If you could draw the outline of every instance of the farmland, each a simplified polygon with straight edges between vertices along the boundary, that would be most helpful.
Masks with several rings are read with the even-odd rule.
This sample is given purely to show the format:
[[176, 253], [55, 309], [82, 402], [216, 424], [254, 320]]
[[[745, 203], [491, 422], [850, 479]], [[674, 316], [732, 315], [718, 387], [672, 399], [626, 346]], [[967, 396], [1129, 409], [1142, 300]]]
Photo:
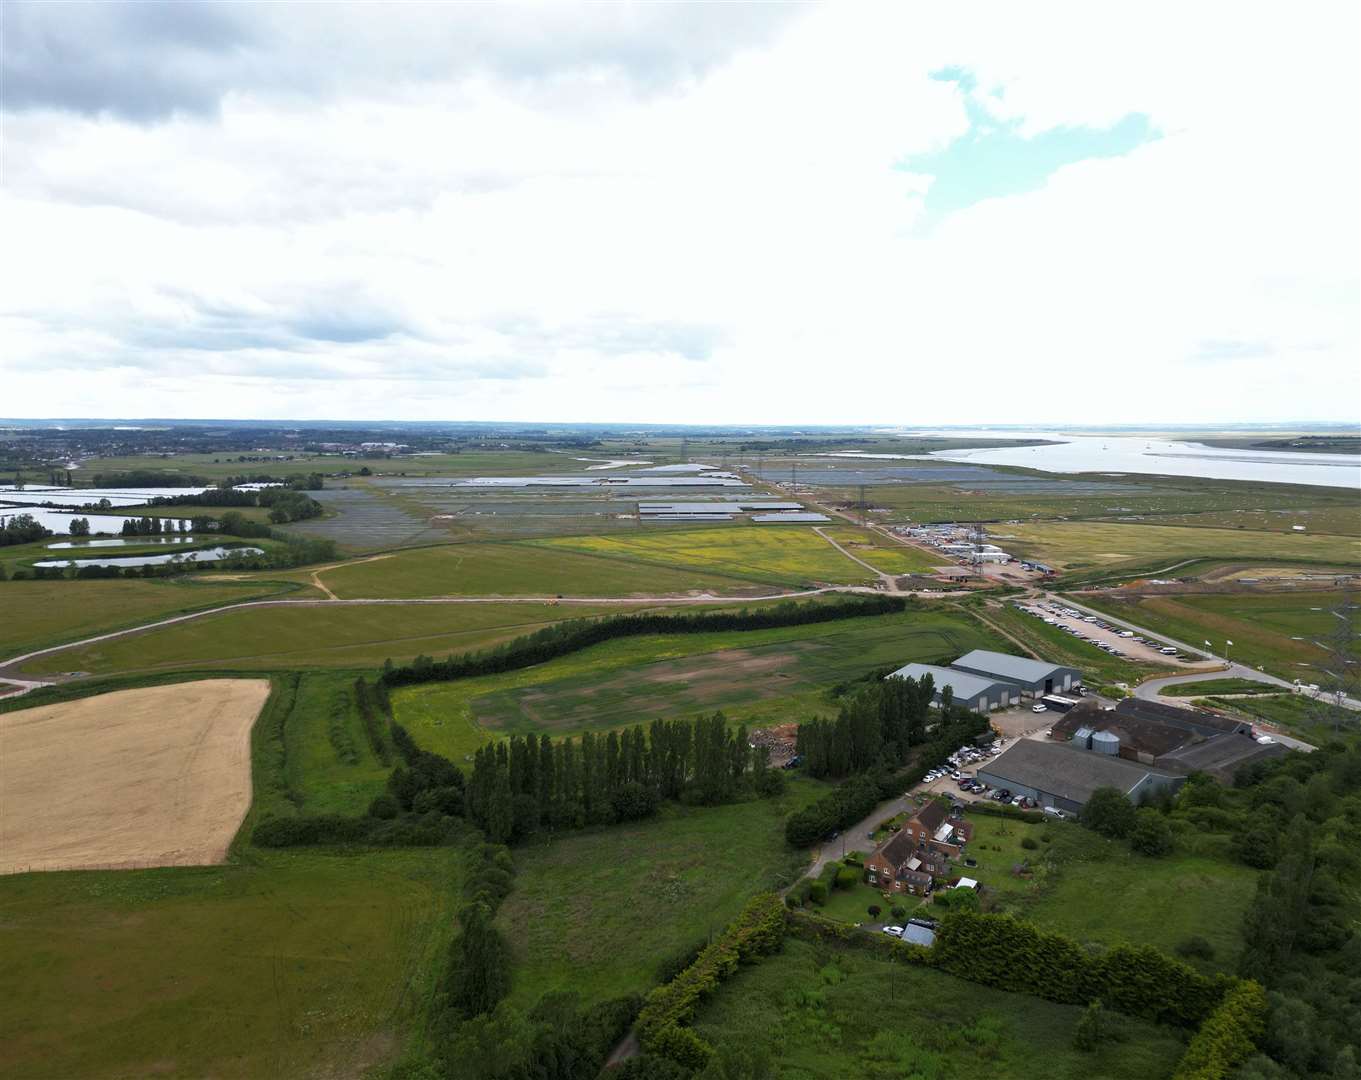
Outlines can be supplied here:
[[927, 573], [944, 561], [942, 556], [932, 554], [920, 548], [898, 542], [874, 530], [842, 526], [831, 526], [820, 530], [853, 554], [886, 573], [897, 574]]
[[31, 670], [38, 673], [78, 670], [99, 674], [168, 670], [182, 667], [255, 670], [318, 667], [377, 668], [389, 657], [395, 660], [480, 649], [563, 619], [621, 612], [621, 605], [479, 604], [400, 604], [369, 606], [284, 604], [279, 606], [233, 610], [150, 631], [47, 655], [32, 662]]
[[285, 853], [252, 851], [248, 859], [217, 867], [0, 876], [0, 944], [7, 990], [0, 998], [0, 1074], [44, 1080], [109, 1076], [228, 1077], [339, 1075], [390, 1059], [406, 1025], [431, 991], [431, 977], [451, 929], [459, 877], [458, 854], [446, 848], [351, 855], [312, 851]]
[[1326, 661], [1327, 653], [1313, 642], [1334, 632], [1339, 622], [1330, 610], [1341, 601], [1340, 593], [1242, 593], [1225, 593], [1125, 596], [1114, 593], [1083, 595], [1083, 603], [1195, 646], [1207, 638], [1221, 656], [1227, 648], [1234, 660], [1262, 668], [1282, 678], [1316, 681], [1308, 676]]
[[1069, 1080], [1136, 1080], [1169, 1075], [1183, 1048], [1177, 1032], [1125, 1017], [1118, 1020], [1124, 1039], [1087, 1054], [1072, 1048], [1081, 1008], [1050, 1003], [1024, 993], [1024, 975], [1018, 972], [1017, 992], [986, 988], [931, 969], [895, 963], [863, 951], [790, 940], [779, 953], [738, 972], [701, 1011], [694, 1026], [701, 1037], [739, 1059], [745, 1056], [767, 1063], [771, 1075], [834, 1080], [849, 1076], [888, 1077], [1044, 1076]]
[[422, 745], [460, 760], [494, 733], [546, 730], [560, 734], [648, 721], [657, 716], [676, 717], [720, 709], [734, 722], [774, 722], [832, 708], [826, 689], [885, 666], [913, 659], [934, 660], [998, 642], [975, 621], [953, 612], [926, 610], [780, 629], [636, 638], [614, 641], [522, 671], [408, 688], [394, 694], [394, 714]]
[[770, 588], [734, 574], [711, 569], [670, 568], [644, 564], [635, 560], [522, 543], [471, 543], [414, 549], [367, 561], [341, 564], [320, 574], [327, 587], [341, 598], [407, 598], [448, 595], [620, 596], [681, 594], [702, 590], [737, 595], [747, 592], [770, 593]]
[[0, 653], [6, 658], [26, 651], [131, 626], [174, 615], [272, 595], [281, 595], [297, 586], [280, 582], [231, 582], [218, 577], [180, 579], [45, 581], [26, 581], [0, 584], [0, 600], [6, 617], [0, 621]]
[[613, 556], [646, 565], [724, 573], [771, 584], [801, 587], [822, 583], [835, 584], [867, 583], [874, 578], [865, 568], [848, 559], [810, 529], [798, 527], [775, 528], [755, 526], [745, 527], [631, 534], [624, 536], [575, 537], [536, 541], [542, 547]]
[[0, 757], [7, 769], [4, 818], [0, 823], [0, 873], [16, 873], [33, 865], [47, 870], [117, 865], [177, 865], [220, 862], [250, 803], [249, 732], [269, 690], [266, 680], [204, 680], [128, 691], [0, 714]]
[[1017, 554], [1032, 557], [1062, 569], [1113, 568], [1144, 565], [1163, 559], [1169, 567], [1176, 562], [1196, 558], [1261, 558], [1348, 565], [1361, 563], [1361, 539], [1343, 536], [1296, 534], [1285, 529], [1275, 532], [1137, 524], [1086, 522], [1051, 522], [1040, 524], [1019, 524], [1000, 527], [992, 531], [998, 543]]

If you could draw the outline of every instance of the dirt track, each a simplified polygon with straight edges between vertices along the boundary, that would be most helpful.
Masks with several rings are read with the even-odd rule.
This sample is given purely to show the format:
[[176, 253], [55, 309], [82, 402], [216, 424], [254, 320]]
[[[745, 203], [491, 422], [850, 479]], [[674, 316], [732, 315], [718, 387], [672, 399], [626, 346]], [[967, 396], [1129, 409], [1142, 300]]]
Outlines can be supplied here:
[[0, 873], [83, 868], [213, 864], [221, 861], [251, 802], [250, 730], [269, 693], [269, 680], [214, 679], [122, 691], [0, 715]]

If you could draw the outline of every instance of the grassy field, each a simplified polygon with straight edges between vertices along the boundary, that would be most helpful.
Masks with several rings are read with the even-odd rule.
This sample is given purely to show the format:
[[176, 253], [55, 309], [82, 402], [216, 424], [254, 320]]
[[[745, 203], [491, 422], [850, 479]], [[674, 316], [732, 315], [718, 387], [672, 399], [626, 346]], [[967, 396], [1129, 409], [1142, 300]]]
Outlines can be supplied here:
[[239, 610], [53, 654], [33, 662], [33, 672], [80, 670], [97, 674], [158, 671], [182, 667], [208, 668], [297, 669], [309, 667], [377, 668], [389, 657], [398, 662], [421, 654], [438, 655], [484, 648], [564, 619], [618, 613], [632, 609], [623, 605], [490, 604], [335, 606], [290, 605]]
[[775, 529], [752, 525], [748, 527], [638, 533], [622, 536], [571, 537], [533, 542], [538, 546], [612, 556], [642, 565], [683, 568], [734, 575], [753, 581], [793, 586], [866, 583], [874, 578], [863, 567], [844, 556], [809, 528], [791, 527]]
[[0, 876], [0, 942], [6, 991], [0, 998], [0, 1074], [32, 1080], [145, 1076], [204, 1077], [354, 1076], [391, 1055], [405, 1019], [423, 1007], [458, 904], [458, 854], [452, 849], [345, 854], [254, 852], [247, 863], [209, 868]]
[[823, 532], [835, 539], [841, 546], [885, 573], [898, 574], [926, 573], [945, 562], [943, 557], [933, 555], [919, 548], [900, 543], [874, 530], [847, 526], [824, 527]]
[[1329, 610], [1342, 600], [1342, 594], [1294, 592], [1250, 593], [1231, 593], [1122, 596], [1116, 593], [1083, 595], [1085, 604], [1195, 646], [1208, 639], [1218, 654], [1228, 653], [1236, 661], [1264, 669], [1280, 677], [1317, 681], [1312, 676], [1326, 661], [1327, 653], [1312, 642], [1332, 633], [1339, 621]]
[[1304, 525], [1309, 533], [1361, 536], [1361, 514], [1353, 502], [1349, 504], [1266, 510], [1255, 509], [1216, 510], [1160, 517], [1159, 524], [1202, 527], [1244, 529], [1279, 532], [1295, 524]]
[[[0, 659], [70, 640], [82, 638], [186, 612], [273, 595], [282, 595], [297, 586], [280, 582], [230, 582], [217, 578], [184, 580], [76, 580], [0, 582]], [[44, 670], [75, 670], [72, 666], [59, 662]]]
[[647, 990], [657, 983], [660, 964], [722, 929], [753, 893], [796, 878], [804, 859], [785, 847], [783, 817], [827, 790], [813, 781], [799, 781], [777, 800], [759, 800], [718, 807], [688, 808], [669, 804], [657, 820], [590, 833], [565, 835], [549, 843], [516, 851], [517, 884], [497, 915], [515, 956], [512, 999], [527, 1007], [552, 990], [574, 990], [589, 1002]]
[[714, 569], [663, 568], [623, 559], [523, 543], [473, 543], [414, 549], [327, 569], [319, 574], [325, 585], [341, 598], [408, 598], [453, 595], [615, 596], [683, 594], [701, 590], [730, 594], [771, 591], [748, 578]]
[[[1030, 995], [983, 987], [931, 969], [894, 963], [853, 947], [815, 945], [794, 938], [780, 952], [738, 972], [698, 1014], [696, 1032], [717, 1048], [754, 1054], [769, 1061], [772, 1075], [797, 1080], [846, 1078], [940, 1080], [971, 1077], [1047, 1077], [1056, 1080], [1145, 1080], [1170, 1074], [1184, 1047], [1175, 1030], [1121, 1017], [1116, 1022], [1123, 1037], [1090, 1053], [1073, 1050], [1072, 1041], [1082, 1008], [1050, 1003]], [[1017, 972], [1018, 989], [1025, 973]]]
[[1301, 695], [1287, 694], [1255, 696], [1251, 698], [1231, 698], [1214, 697], [1193, 700], [1192, 705], [1206, 705], [1270, 724], [1312, 741], [1319, 742], [1342, 735], [1354, 735], [1361, 731], [1361, 713], [1336, 706]]
[[830, 686], [887, 665], [954, 656], [977, 647], [1001, 647], [997, 639], [975, 621], [949, 611], [919, 610], [897, 614], [767, 630], [632, 638], [608, 643], [522, 671], [403, 689], [394, 694], [394, 715], [422, 745], [460, 760], [493, 735], [542, 729], [564, 734], [589, 728], [603, 728], [722, 709], [731, 720], [756, 723], [792, 720], [835, 708], [825, 694]]
[[1247, 679], [1225, 678], [1190, 682], [1163, 687], [1159, 692], [1164, 696], [1183, 697], [1201, 697], [1209, 695], [1224, 694], [1239, 695], [1244, 694], [1255, 695], [1280, 693], [1280, 687]]
[[991, 531], [999, 545], [1017, 555], [1035, 558], [1064, 570], [1142, 565], [1152, 560], [1166, 560], [1167, 566], [1181, 560], [1203, 557], [1228, 558], [1271, 558], [1346, 565], [1361, 563], [1361, 539], [1342, 536], [1296, 534], [1283, 527], [1277, 532], [1098, 522], [1047, 522], [1000, 526]]

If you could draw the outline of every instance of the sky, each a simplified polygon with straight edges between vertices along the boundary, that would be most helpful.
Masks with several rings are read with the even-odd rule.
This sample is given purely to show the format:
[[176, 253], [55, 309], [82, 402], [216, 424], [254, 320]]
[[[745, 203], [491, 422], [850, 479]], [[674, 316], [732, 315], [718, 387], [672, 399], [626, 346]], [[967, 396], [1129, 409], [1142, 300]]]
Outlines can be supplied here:
[[1361, 4], [1340, 2], [695, 4], [28, 3], [0, 0], [0, 416], [852, 424], [1205, 423], [1360, 420]]

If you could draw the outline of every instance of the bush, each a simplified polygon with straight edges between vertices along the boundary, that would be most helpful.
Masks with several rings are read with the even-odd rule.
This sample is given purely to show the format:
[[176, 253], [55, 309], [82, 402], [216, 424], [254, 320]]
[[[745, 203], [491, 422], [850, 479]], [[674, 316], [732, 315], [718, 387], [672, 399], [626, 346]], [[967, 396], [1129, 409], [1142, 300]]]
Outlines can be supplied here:
[[1080, 1019], [1075, 1029], [1073, 1043], [1075, 1049], [1085, 1052], [1094, 1052], [1104, 1043], [1107, 1032], [1107, 1019], [1101, 1002], [1097, 1000], [1090, 1003]]
[[905, 918], [907, 913], [905, 908], [899, 905], [894, 905], [891, 909], [891, 914], [895, 920], [899, 920], [900, 921]]
[[1165, 816], [1153, 809], [1143, 808], [1136, 811], [1134, 823], [1129, 833], [1131, 847], [1142, 854], [1152, 857], [1161, 857], [1170, 853], [1174, 845], [1172, 830]]
[[869, 916], [873, 919], [877, 920], [882, 910], [879, 905], [870, 905], [867, 909]]
[[1240, 981], [1227, 992], [1219, 1005], [1205, 1021], [1192, 1039], [1174, 1075], [1174, 1080], [1225, 1080], [1241, 1064], [1254, 1054], [1257, 1041], [1265, 1030], [1268, 1002], [1263, 986], [1253, 981]]
[[862, 880], [862, 870], [852, 867], [844, 867], [836, 873], [834, 880], [835, 887], [841, 889], [851, 889]]
[[1036, 850], [1039, 846], [1038, 842], [1033, 837], [1027, 836], [1021, 839], [1020, 844], [1022, 848], [1029, 850]]
[[401, 807], [396, 798], [390, 794], [384, 793], [374, 798], [371, 802], [368, 809], [368, 815], [374, 818], [386, 820], [396, 819], [401, 811]]
[[1208, 961], [1214, 959], [1215, 951], [1211, 943], [1205, 938], [1201, 936], [1193, 936], [1182, 941], [1175, 948], [1175, 952], [1184, 957]]
[[824, 881], [818, 880], [810, 883], [809, 894], [809, 899], [814, 903], [820, 906], [825, 904], [828, 896], [828, 889], [827, 885]]
[[1092, 830], [1110, 838], [1123, 838], [1129, 835], [1135, 823], [1135, 806], [1115, 787], [1102, 787], [1095, 790], [1084, 807], [1081, 816], [1082, 823]]

